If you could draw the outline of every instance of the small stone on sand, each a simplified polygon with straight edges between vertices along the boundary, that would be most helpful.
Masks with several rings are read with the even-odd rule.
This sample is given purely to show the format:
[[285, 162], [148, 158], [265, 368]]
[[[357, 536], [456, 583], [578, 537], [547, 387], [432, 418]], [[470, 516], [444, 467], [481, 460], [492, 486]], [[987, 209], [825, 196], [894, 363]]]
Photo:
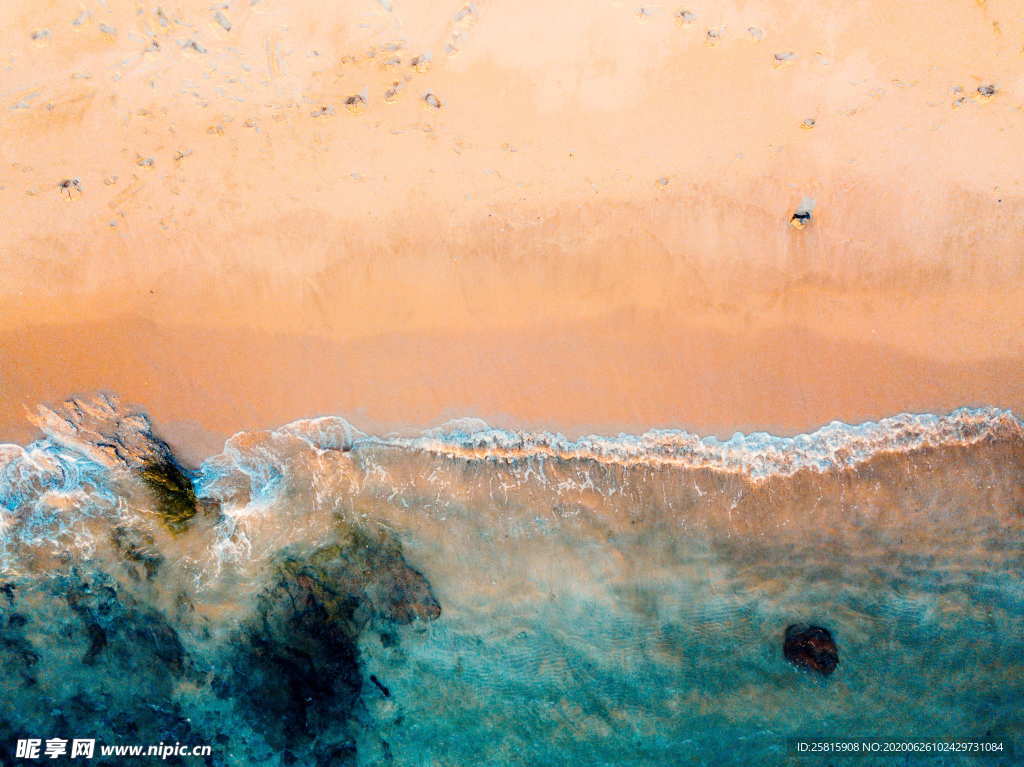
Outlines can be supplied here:
[[805, 197], [791, 217], [790, 224], [797, 229], [803, 229], [811, 222], [813, 210], [815, 206], [815, 200]]
[[992, 98], [998, 92], [994, 84], [985, 84], [977, 88], [977, 94], [976, 99], [981, 102], [986, 102]]

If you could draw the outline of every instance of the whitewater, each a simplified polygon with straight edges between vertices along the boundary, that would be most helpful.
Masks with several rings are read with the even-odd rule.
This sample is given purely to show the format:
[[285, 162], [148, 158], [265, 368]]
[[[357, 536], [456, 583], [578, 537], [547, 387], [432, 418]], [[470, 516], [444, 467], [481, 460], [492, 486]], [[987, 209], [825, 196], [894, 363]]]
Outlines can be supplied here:
[[[1024, 731], [1024, 585], [1024, 426], [1011, 411], [965, 407], [947, 414], [903, 414], [855, 426], [835, 422], [807, 435], [737, 434], [727, 441], [670, 430], [582, 438], [494, 429], [473, 418], [413, 434], [370, 435], [335, 415], [298, 421], [276, 429], [238, 433], [194, 471], [183, 467], [143, 414], [101, 394], [33, 412], [43, 437], [27, 446], [0, 446], [0, 567], [7, 600], [0, 653], [13, 670], [0, 719], [7, 734], [71, 725], [116, 738], [127, 727], [133, 740], [219, 742], [211, 764], [625, 765], [828, 763], [791, 753], [791, 739], [805, 736], [1018, 738]], [[826, 627], [838, 646], [838, 667], [826, 678], [795, 666], [782, 656], [783, 633], [794, 622]], [[928, 755], [928, 764], [968, 764], [971, 756]], [[1005, 752], [989, 763], [1014, 763]]]

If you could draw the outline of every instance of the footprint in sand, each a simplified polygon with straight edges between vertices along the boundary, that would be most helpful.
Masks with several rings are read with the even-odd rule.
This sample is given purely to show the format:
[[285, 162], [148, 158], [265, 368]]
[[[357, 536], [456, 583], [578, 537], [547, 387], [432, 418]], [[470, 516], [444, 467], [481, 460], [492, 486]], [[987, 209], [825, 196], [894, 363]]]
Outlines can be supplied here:
[[410, 61], [410, 65], [419, 73], [424, 73], [428, 71], [430, 67], [432, 56], [429, 52], [418, 55]]
[[427, 92], [424, 97], [424, 101], [427, 106], [436, 109], [441, 109], [442, 104], [438, 97], [432, 92]]
[[791, 51], [784, 52], [777, 52], [773, 54], [773, 63], [776, 68], [781, 68], [792, 62], [796, 57], [796, 53]]
[[367, 103], [366, 97], [361, 94], [356, 94], [347, 98], [344, 103], [347, 110], [353, 114], [359, 114], [363, 112]]
[[696, 22], [697, 18], [696, 14], [688, 10], [682, 10], [676, 15], [677, 23], [686, 26], [691, 25]]
[[449, 56], [454, 55], [460, 50], [460, 45], [465, 35], [475, 24], [478, 18], [478, 12], [474, 3], [468, 3], [461, 8], [454, 16], [452, 20], [450, 35], [445, 47], [446, 52]]
[[66, 194], [69, 200], [72, 199], [73, 192], [77, 192], [80, 196], [82, 193], [82, 189], [80, 179], [76, 177], [72, 178], [64, 179], [58, 183], [58, 189], [62, 194]]

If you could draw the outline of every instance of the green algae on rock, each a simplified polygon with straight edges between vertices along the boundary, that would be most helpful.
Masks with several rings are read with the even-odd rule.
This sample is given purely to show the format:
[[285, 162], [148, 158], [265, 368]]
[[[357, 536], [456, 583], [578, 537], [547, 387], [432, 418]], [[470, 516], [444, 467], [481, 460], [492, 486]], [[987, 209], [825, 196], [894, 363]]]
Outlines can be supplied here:
[[171, 455], [161, 460], [156, 460], [145, 463], [139, 474], [152, 493], [156, 504], [156, 511], [166, 526], [173, 532], [178, 533], [184, 531], [198, 511], [198, 500], [191, 481]]

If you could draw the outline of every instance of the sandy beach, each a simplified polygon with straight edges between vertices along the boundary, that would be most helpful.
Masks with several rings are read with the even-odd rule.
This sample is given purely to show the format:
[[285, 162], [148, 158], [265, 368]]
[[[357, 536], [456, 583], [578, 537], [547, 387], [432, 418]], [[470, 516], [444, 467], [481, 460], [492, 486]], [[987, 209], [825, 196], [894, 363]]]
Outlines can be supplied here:
[[[1024, 410], [1024, 161], [1019, 157], [1024, 126], [1024, 20], [1011, 0], [951, 5], [757, 2], [645, 6], [610, 2], [433, 4], [424, 2], [230, 3], [219, 10], [191, 0], [155, 8], [120, 1], [38, 4], [16, 0], [0, 8], [6, 54], [0, 79], [0, 202], [7, 214], [0, 236], [0, 441], [32, 436], [21, 407], [99, 388], [141, 405], [190, 461], [216, 451], [226, 434], [325, 413], [343, 413], [365, 429], [423, 426], [466, 414], [501, 425], [583, 432], [677, 426], [720, 435], [753, 428], [793, 434], [827, 422], [984, 404]], [[794, 211], [813, 199], [813, 217], [802, 230], [789, 225]]]

